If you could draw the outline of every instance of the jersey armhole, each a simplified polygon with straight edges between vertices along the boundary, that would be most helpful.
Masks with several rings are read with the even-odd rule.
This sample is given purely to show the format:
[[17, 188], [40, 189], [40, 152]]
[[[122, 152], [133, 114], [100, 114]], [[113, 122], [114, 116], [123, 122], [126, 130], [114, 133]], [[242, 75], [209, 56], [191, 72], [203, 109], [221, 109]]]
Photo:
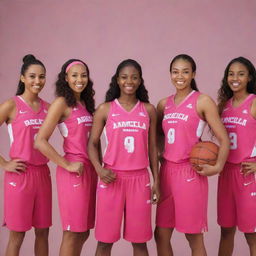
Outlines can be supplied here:
[[111, 112], [112, 114], [112, 110], [114, 106], [113, 105], [115, 104], [114, 100], [110, 102], [108, 102], [110, 106], [109, 107], [108, 113], [106, 113], [106, 117], [105, 126], [108, 124], [110, 117]]
[[19, 106], [17, 97], [19, 96], [15, 96], [11, 98], [13, 99], [15, 106], [15, 111], [14, 109], [15, 113], [13, 117], [11, 122], [6, 123], [6, 125], [12, 124], [14, 121], [15, 123], [15, 121], [19, 115]]

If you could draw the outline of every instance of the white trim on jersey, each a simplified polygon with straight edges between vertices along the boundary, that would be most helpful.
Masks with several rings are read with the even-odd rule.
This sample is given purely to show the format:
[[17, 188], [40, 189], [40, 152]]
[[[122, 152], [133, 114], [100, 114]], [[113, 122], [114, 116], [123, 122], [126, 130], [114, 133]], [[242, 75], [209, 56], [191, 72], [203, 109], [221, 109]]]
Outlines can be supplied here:
[[105, 149], [103, 154], [103, 158], [105, 155], [107, 150], [108, 144], [108, 140], [107, 136], [106, 127], [104, 127], [103, 132], [105, 139]]
[[68, 129], [65, 123], [63, 122], [61, 123], [59, 123], [58, 126], [59, 130], [62, 135], [62, 136], [66, 138], [68, 135]]
[[251, 154], [250, 157], [255, 157], [256, 155], [256, 146], [254, 146]]
[[12, 125], [10, 122], [7, 126], [9, 136], [10, 140], [10, 144], [11, 146], [14, 140], [13, 133]]
[[200, 120], [197, 128], [196, 134], [199, 139], [202, 135], [206, 124], [207, 123], [203, 120]]

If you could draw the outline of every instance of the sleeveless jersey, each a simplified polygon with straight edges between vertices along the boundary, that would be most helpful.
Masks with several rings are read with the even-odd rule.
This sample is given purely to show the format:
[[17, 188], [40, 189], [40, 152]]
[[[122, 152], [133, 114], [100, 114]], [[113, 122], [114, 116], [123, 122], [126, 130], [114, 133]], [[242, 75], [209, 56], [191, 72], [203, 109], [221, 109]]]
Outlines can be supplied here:
[[197, 101], [200, 94], [199, 92], [193, 91], [178, 105], [174, 104], [174, 99], [175, 95], [168, 97], [164, 110], [164, 114], [162, 122], [162, 127], [164, 132], [165, 138], [165, 144], [163, 157], [167, 160], [172, 162], [179, 163], [187, 161], [193, 145], [197, 143], [202, 135], [204, 128], [206, 123], [199, 116], [196, 109]]
[[144, 168], [147, 168], [149, 163], [148, 158], [148, 135], [150, 118], [146, 109], [143, 102], [138, 101], [132, 110], [128, 112], [121, 106], [117, 99], [111, 102], [109, 113], [104, 130], [106, 138], [106, 149], [103, 160], [106, 165], [113, 169], [120, 170], [136, 170]]
[[16, 114], [14, 120], [7, 126], [11, 144], [10, 151], [9, 155], [11, 159], [22, 159], [25, 163], [35, 165], [43, 165], [47, 163], [48, 159], [36, 149], [34, 147], [34, 142], [36, 135], [44, 120], [46, 116], [47, 112], [47, 103], [40, 98], [40, 108], [38, 112], [36, 112], [23, 100], [21, 96], [16, 96], [12, 99], [14, 99], [16, 106]]
[[92, 125], [92, 116], [83, 105], [77, 103], [77, 107], [73, 107], [69, 117], [64, 121], [59, 124], [58, 127], [64, 139], [63, 149], [67, 157], [71, 157], [70, 161], [71, 160], [76, 161], [89, 161], [87, 149], [88, 140]]
[[256, 121], [251, 114], [251, 108], [253, 100], [256, 98], [256, 95], [251, 94], [237, 107], [232, 107], [232, 98], [228, 101], [225, 107], [221, 116], [222, 117], [222, 121], [226, 128], [229, 135], [230, 141], [230, 150], [227, 162], [238, 164], [244, 161], [250, 161], [250, 158], [256, 158]]

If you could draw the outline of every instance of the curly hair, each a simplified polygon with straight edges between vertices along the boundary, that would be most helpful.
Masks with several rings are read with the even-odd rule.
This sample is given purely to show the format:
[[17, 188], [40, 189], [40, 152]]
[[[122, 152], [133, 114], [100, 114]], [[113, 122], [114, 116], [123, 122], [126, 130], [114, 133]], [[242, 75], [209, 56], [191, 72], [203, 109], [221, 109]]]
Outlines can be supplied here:
[[66, 80], [66, 70], [67, 66], [73, 62], [78, 61], [83, 63], [86, 68], [88, 76], [88, 83], [84, 90], [82, 92], [80, 98], [84, 103], [88, 112], [92, 114], [95, 110], [95, 102], [94, 98], [95, 92], [93, 88], [93, 83], [90, 77], [89, 73], [89, 69], [85, 62], [82, 61], [78, 59], [71, 59], [66, 62], [62, 65], [61, 71], [58, 75], [58, 79], [55, 84], [56, 86], [55, 95], [59, 97], [64, 97], [67, 105], [70, 107], [74, 107], [77, 106], [77, 101], [75, 97], [74, 93], [70, 87], [69, 88], [68, 83]]
[[123, 61], [118, 65], [115, 75], [112, 78], [110, 83], [108, 91], [106, 92], [105, 101], [105, 102], [109, 102], [114, 100], [115, 99], [120, 97], [120, 90], [119, 86], [117, 82], [117, 79], [119, 75], [121, 70], [125, 67], [130, 66], [134, 67], [139, 73], [140, 79], [141, 79], [141, 83], [138, 88], [136, 92], [136, 98], [143, 102], [149, 102], [149, 98], [147, 89], [146, 89], [144, 84], [144, 80], [142, 76], [142, 69], [139, 63], [132, 59], [128, 59]]
[[[40, 60], [36, 59], [34, 55], [30, 54], [28, 54], [23, 57], [23, 64], [21, 68], [20, 74], [24, 76], [26, 72], [31, 65], [41, 65], [46, 73], [46, 69], [44, 65]], [[19, 79], [18, 87], [16, 93], [16, 95], [22, 95], [24, 93], [25, 89], [25, 84], [20, 80]]]
[[[176, 56], [172, 59], [169, 70], [171, 73], [173, 63], [177, 60], [182, 59], [189, 62], [190, 63], [192, 68], [192, 72], [196, 72], [196, 64], [193, 58], [190, 56], [186, 54], [180, 54]], [[197, 87], [197, 85], [195, 80], [194, 77], [191, 81], [191, 88], [196, 91], [199, 91]]]
[[243, 57], [239, 57], [232, 59], [227, 66], [224, 72], [224, 75], [220, 89], [218, 91], [218, 100], [217, 98], [218, 104], [218, 108], [219, 114], [222, 114], [224, 108], [228, 100], [233, 97], [233, 92], [230, 88], [227, 81], [229, 71], [230, 67], [233, 63], [240, 63], [246, 67], [249, 73], [249, 75], [251, 79], [248, 83], [247, 86], [247, 92], [249, 93], [256, 94], [256, 71], [254, 65], [247, 59]]

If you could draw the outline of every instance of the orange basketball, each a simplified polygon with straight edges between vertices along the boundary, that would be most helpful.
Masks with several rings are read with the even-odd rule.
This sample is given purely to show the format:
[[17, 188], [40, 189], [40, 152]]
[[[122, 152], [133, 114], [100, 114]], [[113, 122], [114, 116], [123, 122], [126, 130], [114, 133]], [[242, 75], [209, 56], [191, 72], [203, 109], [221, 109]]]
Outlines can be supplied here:
[[190, 154], [190, 161], [192, 165], [199, 165], [204, 164], [215, 165], [218, 155], [219, 147], [215, 143], [208, 141], [202, 141], [204, 142], [199, 142], [193, 146], [193, 147]]

